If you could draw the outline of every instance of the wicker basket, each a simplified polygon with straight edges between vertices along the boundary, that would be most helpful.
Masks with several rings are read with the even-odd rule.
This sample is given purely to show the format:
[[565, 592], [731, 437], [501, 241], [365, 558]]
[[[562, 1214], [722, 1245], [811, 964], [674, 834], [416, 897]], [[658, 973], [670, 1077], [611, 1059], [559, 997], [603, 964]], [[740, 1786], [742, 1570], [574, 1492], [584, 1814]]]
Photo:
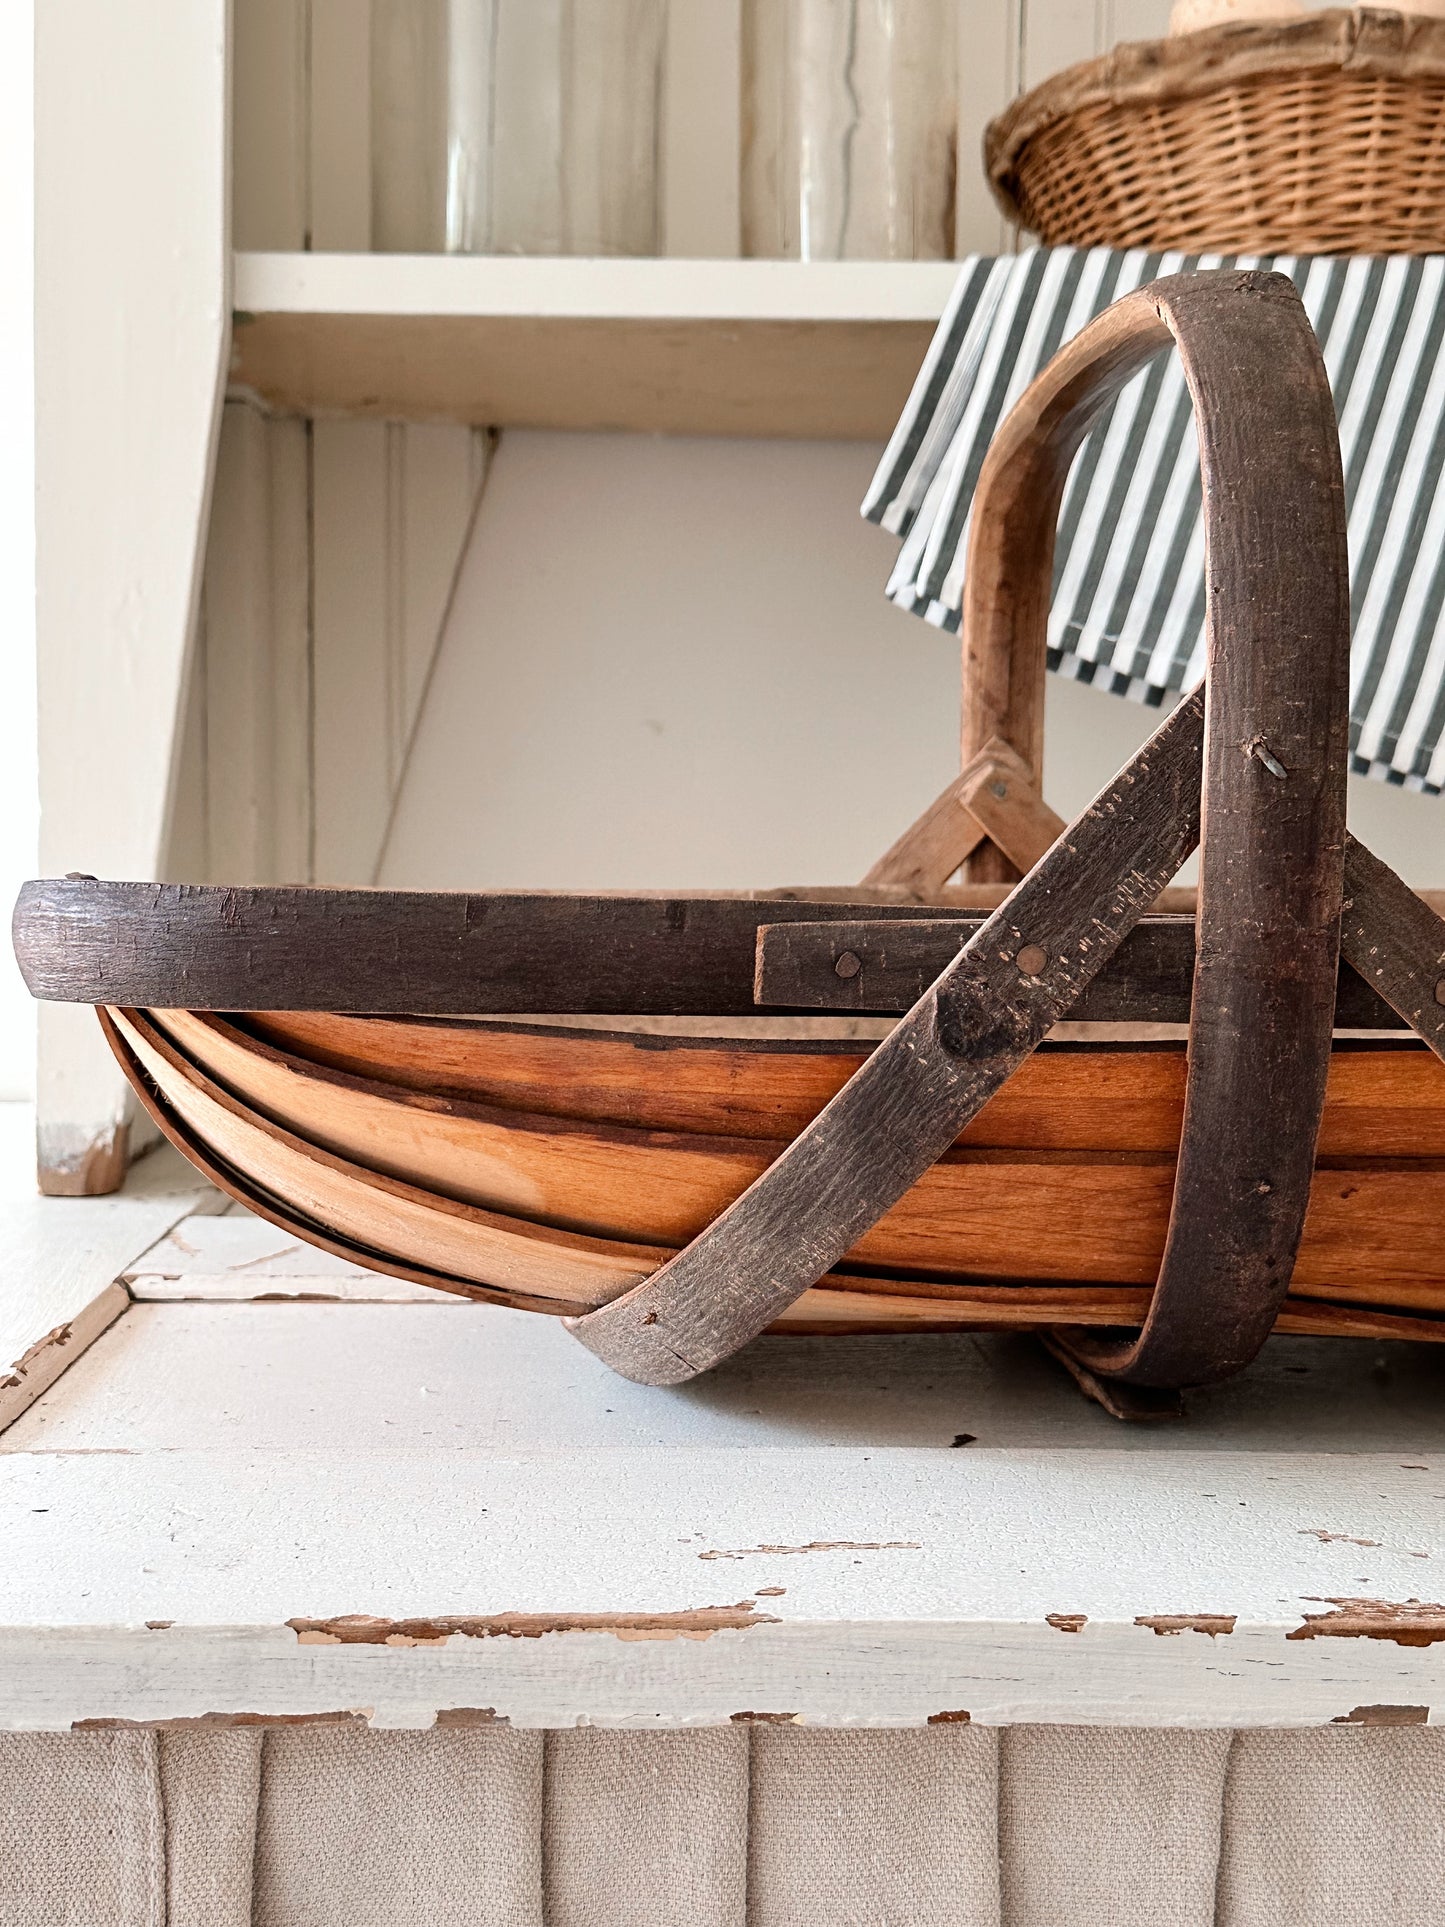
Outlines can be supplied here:
[[1161, 41], [1121, 46], [1108, 56], [1064, 70], [1018, 100], [986, 130], [984, 158], [994, 192], [1007, 213], [1046, 243], [1278, 253], [1415, 253], [1445, 250], [1445, 21], [1357, 8], [1330, 11], [1297, 21], [1229, 24]]

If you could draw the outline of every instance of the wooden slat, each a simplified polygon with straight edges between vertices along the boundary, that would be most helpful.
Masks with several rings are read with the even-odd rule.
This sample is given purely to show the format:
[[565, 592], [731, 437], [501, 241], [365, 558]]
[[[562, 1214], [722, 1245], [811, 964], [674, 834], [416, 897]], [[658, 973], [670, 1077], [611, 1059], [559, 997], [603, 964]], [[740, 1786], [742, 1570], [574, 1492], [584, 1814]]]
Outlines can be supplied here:
[[[17, 905], [13, 937], [27, 984], [39, 999], [202, 1010], [387, 1011], [442, 1014], [549, 1013], [739, 1015], [769, 1008], [888, 1012], [906, 1010], [980, 922], [916, 905], [735, 898], [629, 897], [240, 888], [114, 883], [77, 878], [28, 883]], [[1185, 918], [1151, 917], [1142, 920], [1073, 1013], [1088, 1020], [1185, 1021], [1194, 957], [1192, 924]], [[1338, 1022], [1348, 1028], [1400, 1027], [1381, 1001], [1347, 971], [1341, 977]], [[839, 978], [833, 966], [845, 949], [861, 959], [857, 975]]]
[[[977, 918], [763, 924], [758, 928], [757, 1002], [800, 1009], [861, 1012], [902, 1012], [910, 1008], [980, 926]], [[1196, 929], [1192, 918], [1156, 917], [1141, 922], [1121, 945], [1108, 970], [1090, 986], [1071, 1016], [1082, 1020], [1187, 1023], [1190, 1017]], [[1399, 1016], [1346, 964], [1339, 973], [1335, 1023], [1339, 1028], [1399, 1030]]]
[[[220, 1020], [186, 1013], [150, 1013], [150, 1020], [183, 1057], [262, 1118], [356, 1165], [431, 1192], [584, 1234], [672, 1248], [697, 1235], [773, 1162], [783, 1149], [780, 1141], [632, 1130], [430, 1097], [320, 1070], [254, 1043]], [[1159, 1136], [1149, 1147], [1103, 1151], [1086, 1133], [1102, 1106], [1072, 1105], [1063, 1093], [1031, 1114], [1054, 1123], [1056, 1143], [1040, 1144], [1025, 1135], [1026, 1104], [1013, 1106], [1013, 1128], [989, 1129], [990, 1103], [953, 1147], [847, 1253], [847, 1262], [881, 1272], [1151, 1285], [1163, 1253], [1183, 1108], [1182, 1078], [1177, 1105], [1158, 1104], [1147, 1116]], [[1418, 1231], [1445, 1207], [1445, 1074], [1421, 1052], [1437, 1113], [1405, 1114], [1417, 1142], [1389, 1168], [1362, 1112], [1353, 1131], [1335, 1128], [1344, 1147], [1318, 1172], [1295, 1284], [1300, 1293], [1445, 1311], [1445, 1253]], [[1124, 1128], [1142, 1123], [1137, 1106], [1125, 1108]]]
[[[920, 1269], [912, 1280], [893, 1279], [880, 1269], [829, 1275], [775, 1323], [775, 1330], [849, 1332], [1116, 1324], [1144, 1317], [1167, 1226], [1171, 1170], [1167, 1162], [1024, 1160], [994, 1157], [943, 1172], [957, 1208], [938, 1215], [939, 1187], [909, 1202], [910, 1252]], [[573, 1294], [607, 1295], [636, 1268], [648, 1269], [675, 1257], [675, 1247], [578, 1238], [515, 1216], [460, 1207], [432, 1188], [438, 1175], [428, 1168], [416, 1184], [400, 1184], [289, 1135], [194, 1072], [152, 1026], [131, 1014], [117, 1020], [143, 1051], [147, 1073], [167, 1098], [155, 1114], [204, 1172], [283, 1233], [280, 1251], [253, 1243], [241, 1255], [256, 1271], [252, 1294], [272, 1295], [265, 1272], [280, 1263], [282, 1278], [305, 1271], [290, 1241], [303, 1240], [346, 1262], [341, 1292], [351, 1296], [357, 1267], [476, 1297], [564, 1313]], [[1445, 1162], [1416, 1159], [1400, 1170], [1332, 1169], [1320, 1172], [1305, 1257], [1277, 1325], [1280, 1331], [1437, 1338], [1445, 1334], [1438, 1253], [1422, 1230], [1445, 1210]], [[880, 1258], [898, 1247], [897, 1233], [885, 1226], [851, 1256]], [[1017, 1281], [1010, 1274], [1019, 1252], [1055, 1275]], [[305, 1295], [333, 1293], [324, 1261]], [[188, 1287], [163, 1284], [140, 1295], [192, 1295]], [[1095, 1234], [1101, 1218], [1115, 1228], [1106, 1245]], [[634, 1165], [638, 1186], [648, 1183], [645, 1159]], [[977, 1268], [970, 1275], [948, 1270], [961, 1262]]]
[[[20, 894], [14, 929], [17, 954], [32, 994], [50, 1000], [191, 1009], [381, 1011], [464, 1014], [531, 1012], [698, 1014], [753, 1012], [757, 929], [761, 923], [857, 921], [857, 903], [710, 897], [578, 897], [538, 894], [234, 888], [116, 883], [74, 878], [28, 883]], [[867, 905], [868, 920], [920, 917], [917, 904]]]
[[1002, 739], [992, 739], [981, 752], [981, 763], [959, 797], [965, 811], [983, 827], [991, 841], [1023, 875], [1037, 862], [1065, 828], [1064, 820], [1045, 803], [1038, 792], [1036, 780], [1023, 762]]
[[[806, 1037], [698, 1037], [531, 1026], [284, 1013], [245, 1021], [243, 1030], [303, 1059], [383, 1083], [449, 1097], [468, 1093], [491, 1105], [656, 1131], [786, 1140], [804, 1128], [869, 1056], [873, 1041]], [[959, 1142], [987, 1148], [1175, 1153], [1182, 1124], [1185, 1081], [1184, 1041], [1096, 1045], [1046, 1040], [967, 1127]], [[1445, 1072], [1412, 1037], [1376, 1041], [1339, 1040], [1332, 1055], [1319, 1149], [1321, 1157], [1445, 1157]]]
[[1346, 839], [1345, 866], [1346, 899], [1342, 924], [1342, 951], [1367, 983], [1373, 986], [1438, 1055], [1445, 1057], [1445, 920], [1351, 835]]

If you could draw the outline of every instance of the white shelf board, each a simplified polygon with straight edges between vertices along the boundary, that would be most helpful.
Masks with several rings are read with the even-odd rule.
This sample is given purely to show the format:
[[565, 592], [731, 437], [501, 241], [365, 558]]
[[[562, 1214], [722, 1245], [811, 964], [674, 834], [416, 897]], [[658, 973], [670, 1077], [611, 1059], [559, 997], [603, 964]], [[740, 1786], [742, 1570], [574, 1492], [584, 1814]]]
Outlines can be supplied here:
[[[0, 1727], [65, 1728], [77, 1721], [265, 1718], [361, 1711], [377, 1726], [424, 1727], [455, 1709], [487, 1709], [520, 1725], [687, 1725], [767, 1712], [822, 1724], [920, 1724], [944, 1714], [978, 1720], [1243, 1726], [1445, 1716], [1445, 1536], [1445, 1409], [1434, 1348], [1279, 1340], [1239, 1383], [1200, 1397], [1186, 1425], [1126, 1430], [1089, 1405], [1024, 1339], [767, 1339], [698, 1384], [658, 1392], [617, 1381], [552, 1319], [462, 1303], [199, 1302], [137, 1303], [0, 1440]], [[253, 1263], [257, 1298], [305, 1291], [305, 1254], [216, 1229], [184, 1224], [126, 1275], [233, 1293]], [[348, 1282], [320, 1264], [311, 1282], [318, 1298]]]
[[483, 424], [881, 439], [892, 429], [957, 273], [957, 263], [877, 263], [240, 253], [235, 260], [234, 381], [280, 407], [304, 413], [457, 420]]

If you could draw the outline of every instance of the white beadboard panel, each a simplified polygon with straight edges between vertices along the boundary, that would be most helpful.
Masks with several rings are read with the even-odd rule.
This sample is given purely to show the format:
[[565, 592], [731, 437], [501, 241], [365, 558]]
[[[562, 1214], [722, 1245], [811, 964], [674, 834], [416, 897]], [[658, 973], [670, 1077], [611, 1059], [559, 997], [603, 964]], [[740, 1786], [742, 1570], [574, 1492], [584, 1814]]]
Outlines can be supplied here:
[[741, 0], [669, 0], [664, 93], [662, 180], [664, 251], [671, 256], [702, 258], [735, 256], [739, 248], [740, 45]]
[[[206, 637], [203, 606], [189, 651], [172, 789], [161, 867], [162, 878], [177, 881], [202, 881], [211, 878], [208, 818]], [[214, 532], [208, 539], [208, 558], [215, 541]]]
[[388, 519], [389, 427], [385, 423], [324, 421], [312, 428], [313, 644], [313, 765], [315, 788], [314, 864], [317, 882], [365, 882], [385, 829], [390, 796], [392, 734], [387, 702], [392, 683], [388, 657], [391, 566]]
[[1103, 49], [1108, 29], [1109, 0], [1026, 0], [1021, 9], [1022, 31], [1020, 78], [1021, 88], [1028, 89], [1062, 68], [1090, 58]]
[[1163, 37], [1167, 32], [1172, 0], [1108, 0], [1110, 10], [1108, 38], [1102, 51], [1115, 44]]
[[315, 880], [328, 883], [373, 882], [388, 831], [396, 785], [408, 761], [412, 735], [485, 473], [488, 447], [484, 434], [462, 427], [319, 420], [312, 426], [312, 661]]
[[206, 876], [234, 882], [306, 881], [309, 873], [310, 811], [309, 572], [307, 518], [308, 461], [307, 427], [297, 420], [274, 420], [244, 401], [226, 408], [221, 434], [202, 605]]
[[989, 189], [983, 167], [983, 130], [1019, 89], [1023, 0], [959, 0], [958, 84], [959, 102], [956, 250], [959, 254], [999, 252], [1013, 246], [1012, 233]]
[[306, 0], [310, 14], [309, 246], [327, 250], [367, 250], [371, 236], [370, 173], [370, 0]]
[[242, 249], [300, 249], [307, 245], [308, 114], [310, 0], [232, 0], [232, 217], [234, 245]]

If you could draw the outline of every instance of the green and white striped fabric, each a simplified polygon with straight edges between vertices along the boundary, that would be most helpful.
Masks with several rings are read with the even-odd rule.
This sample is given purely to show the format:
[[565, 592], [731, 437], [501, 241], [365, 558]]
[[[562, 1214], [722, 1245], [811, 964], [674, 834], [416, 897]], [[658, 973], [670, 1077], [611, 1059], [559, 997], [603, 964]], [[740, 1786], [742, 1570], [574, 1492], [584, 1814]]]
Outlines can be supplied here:
[[[1042, 248], [1015, 256], [967, 259], [862, 512], [903, 539], [887, 592], [894, 601], [946, 629], [959, 626], [969, 512], [983, 457], [1000, 420], [1057, 348], [1120, 295], [1163, 275], [1221, 266], [1270, 266], [1294, 279], [1323, 347], [1339, 418], [1349, 515], [1353, 621], [1352, 752], [1356, 771], [1435, 794], [1445, 783], [1445, 257], [1257, 257]], [[1147, 703], [1159, 704], [1196, 683], [1203, 667], [1203, 539], [1197, 453], [1187, 391], [1176, 359], [1166, 352], [1135, 377], [1093, 429], [1074, 464], [1061, 509], [1049, 636], [1051, 668]]]

